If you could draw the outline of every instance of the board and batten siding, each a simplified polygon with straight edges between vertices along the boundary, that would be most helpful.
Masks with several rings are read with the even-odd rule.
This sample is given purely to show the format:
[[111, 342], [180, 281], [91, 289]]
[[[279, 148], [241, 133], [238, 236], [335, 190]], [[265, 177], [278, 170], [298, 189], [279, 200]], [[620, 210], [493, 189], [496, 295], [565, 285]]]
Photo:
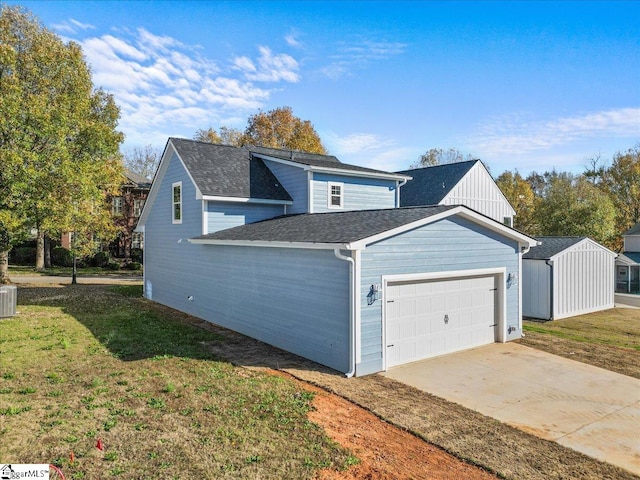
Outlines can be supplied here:
[[300, 168], [268, 160], [263, 159], [264, 162], [280, 182], [289, 194], [293, 200], [293, 204], [286, 207], [287, 214], [302, 213], [308, 213], [308, 194], [308, 172]]
[[207, 201], [206, 209], [207, 219], [207, 229], [205, 233], [211, 233], [222, 230], [279, 216], [284, 214], [284, 205], [278, 205], [261, 204], [251, 203], [246, 203]]
[[327, 174], [314, 172], [312, 182], [313, 200], [313, 213], [333, 212], [337, 209], [328, 209], [328, 183], [333, 182], [344, 184], [343, 201], [343, 210], [361, 210], [394, 208], [396, 204], [396, 182], [391, 180], [360, 178], [350, 176]]
[[[268, 343], [343, 372], [349, 370], [349, 264], [336, 258], [331, 250], [312, 250], [191, 244], [187, 239], [200, 235], [202, 228], [202, 200], [195, 200], [195, 189], [178, 160], [174, 157], [167, 168], [145, 226], [145, 296], [149, 299]], [[182, 180], [183, 192], [183, 224], [172, 224], [171, 209], [171, 184]]]
[[440, 203], [446, 205], [464, 205], [485, 215], [503, 224], [505, 217], [511, 218], [512, 223], [515, 212], [498, 187], [483, 166], [478, 161], [475, 166], [471, 169], [445, 197]]
[[547, 264], [545, 260], [531, 259], [523, 259], [522, 264], [522, 288], [523, 316], [547, 320], [552, 319], [551, 298], [552, 267]]
[[593, 242], [589, 241], [579, 243], [553, 258], [553, 319], [559, 319], [606, 309], [614, 307], [615, 277], [615, 255]]
[[[384, 296], [371, 305], [367, 305], [367, 296], [371, 285], [382, 284], [382, 275], [390, 275], [418, 273], [449, 272], [454, 276], [456, 271], [506, 267], [508, 273], [517, 274], [519, 267], [519, 246], [517, 242], [506, 239], [498, 234], [467, 220], [457, 217], [450, 217], [398, 235], [368, 246], [361, 254], [361, 289], [360, 294], [361, 316], [360, 340], [361, 350], [361, 359], [356, 368], [356, 375], [363, 375], [383, 370], [383, 337], [382, 312]], [[516, 328], [508, 334], [506, 341], [521, 337], [521, 324], [519, 312], [519, 288], [516, 282], [505, 286], [506, 301], [505, 324]]]

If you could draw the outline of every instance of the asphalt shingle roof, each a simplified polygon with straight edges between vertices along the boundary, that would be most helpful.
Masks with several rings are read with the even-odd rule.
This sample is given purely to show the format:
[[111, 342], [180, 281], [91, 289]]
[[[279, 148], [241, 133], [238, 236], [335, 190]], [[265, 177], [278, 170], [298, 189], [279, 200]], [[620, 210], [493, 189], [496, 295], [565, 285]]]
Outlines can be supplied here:
[[546, 237], [535, 237], [538, 241], [542, 242], [541, 245], [531, 248], [527, 253], [523, 255], [523, 259], [547, 260], [559, 253], [585, 239], [589, 237], [567, 236], [563, 237], [559, 236], [550, 236]]
[[329, 168], [355, 172], [368, 173], [372, 173], [388, 175], [394, 175], [393, 173], [344, 163], [340, 162], [335, 156], [317, 154], [295, 151], [253, 146], [249, 146], [248, 149], [255, 154], [260, 154], [305, 165], [324, 168]]
[[468, 161], [429, 167], [400, 171], [395, 173], [414, 177], [408, 182], [401, 188], [400, 194], [401, 206], [435, 205], [439, 203], [464, 176], [479, 160]]
[[636, 224], [628, 230], [623, 233], [622, 235], [640, 235], [640, 222]]
[[620, 255], [628, 258], [634, 262], [640, 264], [640, 252], [624, 252], [624, 253]]
[[124, 175], [127, 180], [133, 184], [139, 187], [144, 188], [151, 188], [151, 180], [135, 172], [134, 172], [127, 168], [125, 168]]
[[259, 241], [309, 243], [348, 243], [364, 239], [395, 228], [429, 217], [456, 207], [457, 206], [428, 206], [420, 207], [387, 209], [287, 215], [236, 227], [200, 236], [194, 239], [241, 241]]
[[291, 197], [272, 172], [261, 159], [253, 158], [249, 150], [245, 148], [221, 145], [176, 138], [170, 139], [201, 192], [204, 195], [291, 201]]

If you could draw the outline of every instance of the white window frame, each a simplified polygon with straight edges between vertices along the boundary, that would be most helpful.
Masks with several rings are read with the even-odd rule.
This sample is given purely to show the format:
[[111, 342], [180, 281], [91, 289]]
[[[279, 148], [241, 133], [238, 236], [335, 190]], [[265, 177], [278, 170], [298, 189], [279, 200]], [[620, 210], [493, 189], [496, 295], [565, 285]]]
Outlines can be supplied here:
[[144, 237], [142, 232], [134, 232], [132, 236], [131, 243], [131, 248], [135, 248], [142, 249], [144, 244]]
[[503, 223], [505, 226], [513, 228], [513, 221], [512, 217], [508, 216], [504, 216], [506, 217], [503, 217]]
[[[171, 207], [172, 223], [175, 224], [182, 224], [183, 215], [182, 202], [182, 181], [172, 183], [171, 196], [171, 201], [172, 209]], [[175, 191], [176, 187], [179, 187], [179, 194], [180, 198], [176, 203], [175, 198]], [[176, 218], [176, 206], [179, 206], [179, 218]]]
[[142, 199], [134, 199], [133, 209], [133, 213], [134, 217], [139, 217], [143, 209], [144, 205], [144, 200]]
[[124, 200], [122, 196], [114, 196], [112, 199], [112, 215], [122, 215], [123, 213]]
[[[327, 208], [332, 209], [344, 209], [344, 182], [327, 182]], [[340, 187], [340, 193], [339, 198], [340, 202], [339, 205], [334, 205], [332, 200], [335, 196], [332, 192], [333, 187]]]

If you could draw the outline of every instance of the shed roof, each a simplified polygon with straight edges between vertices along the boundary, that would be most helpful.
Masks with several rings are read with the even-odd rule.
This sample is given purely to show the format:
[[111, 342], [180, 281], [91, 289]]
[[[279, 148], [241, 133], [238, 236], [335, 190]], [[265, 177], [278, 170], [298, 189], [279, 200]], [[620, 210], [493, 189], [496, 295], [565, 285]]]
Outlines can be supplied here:
[[434, 205], [439, 203], [458, 183], [466, 174], [479, 160], [468, 161], [401, 171], [395, 173], [412, 176], [413, 180], [408, 181], [401, 189], [401, 206]]
[[622, 263], [633, 264], [640, 264], [640, 252], [625, 252], [621, 254], [619, 254], [618, 261], [619, 259]]
[[640, 222], [639, 222], [633, 226], [622, 234], [623, 236], [636, 235], [640, 235]]
[[584, 236], [581, 237], [577, 236], [544, 236], [535, 238], [542, 244], [533, 248], [530, 251], [523, 255], [523, 259], [547, 260], [570, 247], [588, 238]]
[[206, 196], [212, 196], [250, 198], [287, 201], [292, 201], [291, 197], [272, 172], [261, 159], [253, 157], [248, 149], [239, 147], [220, 145], [177, 138], [169, 138], [201, 193]]

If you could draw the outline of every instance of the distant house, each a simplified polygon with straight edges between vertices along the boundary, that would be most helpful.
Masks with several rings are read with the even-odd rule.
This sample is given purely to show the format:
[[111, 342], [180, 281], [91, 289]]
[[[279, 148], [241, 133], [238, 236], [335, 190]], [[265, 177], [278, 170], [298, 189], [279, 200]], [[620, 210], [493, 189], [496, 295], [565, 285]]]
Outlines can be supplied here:
[[618, 257], [615, 263], [616, 267], [616, 292], [621, 293], [640, 294], [640, 223], [638, 223], [622, 234], [623, 238], [623, 251]]
[[145, 232], [144, 294], [147, 298], [242, 333], [350, 375], [364, 375], [420, 359], [495, 342], [504, 342], [521, 337], [521, 291], [515, 279], [519, 277], [522, 254], [538, 241], [463, 205], [438, 205], [400, 208], [403, 187], [411, 176], [345, 164], [332, 156], [257, 147], [232, 147], [172, 138], [168, 140], [137, 229]]
[[464, 205], [508, 226], [513, 226], [513, 218], [516, 212], [493, 179], [484, 164], [479, 159], [461, 162], [401, 171], [397, 174], [408, 175], [412, 177], [402, 188], [401, 206], [448, 205]]
[[616, 254], [588, 237], [536, 237], [542, 244], [523, 255], [522, 266], [523, 316], [528, 317], [549, 320], [559, 319], [606, 309], [614, 308], [614, 282], [613, 271]]
[[[144, 248], [144, 233], [134, 231], [151, 187], [151, 181], [125, 168], [124, 178], [121, 188], [121, 194], [117, 196], [112, 196], [107, 199], [111, 204], [112, 213], [115, 224], [122, 228], [117, 238], [109, 245], [110, 254], [117, 258], [130, 258], [132, 251]], [[71, 233], [64, 233], [61, 238], [62, 247], [69, 249], [71, 241]]]

